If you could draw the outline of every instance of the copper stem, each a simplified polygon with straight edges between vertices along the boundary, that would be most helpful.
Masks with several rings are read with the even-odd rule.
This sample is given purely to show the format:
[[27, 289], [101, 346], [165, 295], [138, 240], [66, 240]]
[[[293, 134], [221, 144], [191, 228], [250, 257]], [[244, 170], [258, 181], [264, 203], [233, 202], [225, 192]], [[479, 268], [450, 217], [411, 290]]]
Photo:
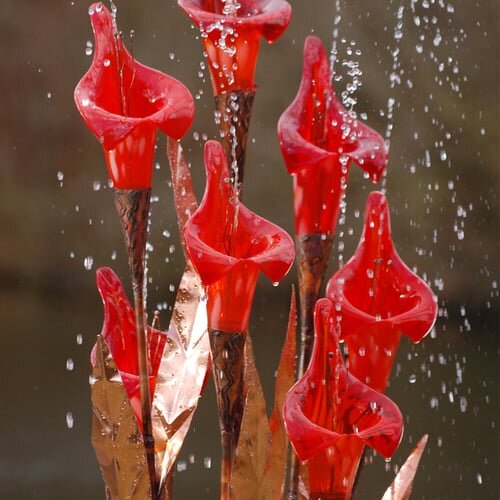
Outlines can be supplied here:
[[157, 485], [155, 467], [154, 442], [152, 429], [151, 400], [149, 386], [149, 364], [147, 354], [146, 328], [144, 310], [144, 296], [142, 291], [143, 283], [134, 283], [134, 302], [136, 325], [136, 329], [138, 344], [138, 364], [140, 384], [141, 407], [143, 427], [143, 438], [151, 486], [152, 496], [152, 500], [160, 499], [157, 495]]
[[[312, 351], [314, 336], [314, 306], [319, 297], [332, 246], [333, 236], [317, 233], [313, 233], [296, 237], [296, 257], [298, 272], [300, 312], [300, 327], [299, 360], [297, 370], [297, 378], [301, 378], [308, 365]], [[290, 456], [288, 495], [287, 500], [296, 500], [298, 496], [299, 472], [299, 463], [292, 449]]]
[[154, 440], [152, 431], [151, 400], [149, 385], [149, 366], [147, 342], [147, 331], [145, 317], [144, 282], [145, 256], [151, 189], [131, 189], [129, 190], [115, 190], [115, 204], [122, 226], [131, 274], [133, 290], [138, 354], [138, 365], [141, 401], [143, 437], [151, 489], [152, 500], [160, 500], [155, 468]]
[[215, 96], [216, 118], [216, 123], [219, 129], [221, 137], [221, 142], [224, 148], [226, 154], [232, 182], [239, 192], [243, 184], [247, 142], [251, 116], [255, 92], [236, 91], [232, 91]]
[[221, 500], [229, 500], [233, 498], [231, 492], [231, 477], [234, 458], [239, 437], [245, 402], [245, 393], [244, 376], [245, 358], [244, 351], [246, 336], [246, 332], [229, 333], [216, 330], [209, 330], [209, 334], [212, 356], [213, 373], [216, 390], [222, 452], [221, 465]]

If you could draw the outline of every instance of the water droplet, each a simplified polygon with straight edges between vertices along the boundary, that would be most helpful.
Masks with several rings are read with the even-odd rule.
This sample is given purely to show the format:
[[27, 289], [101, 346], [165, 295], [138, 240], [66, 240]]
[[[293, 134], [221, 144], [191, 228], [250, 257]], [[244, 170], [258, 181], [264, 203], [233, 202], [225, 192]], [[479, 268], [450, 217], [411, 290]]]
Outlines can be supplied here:
[[72, 412], [68, 411], [66, 414], [66, 424], [68, 428], [68, 429], [72, 429], [74, 425], [74, 420]]
[[86, 256], [84, 260], [84, 268], [87, 270], [91, 270], [93, 266], [93, 263], [94, 261], [92, 256]]
[[409, 379], [409, 383], [414, 384], [416, 382], [417, 378], [415, 374], [411, 374], [413, 375], [410, 375]]
[[212, 461], [211, 462], [211, 457], [205, 457], [203, 462], [206, 469], [211, 469]]
[[68, 358], [66, 362], [66, 370], [69, 371], [73, 371], [74, 367], [74, 363], [72, 359], [73, 358]]
[[463, 413], [465, 413], [467, 409], [467, 400], [466, 398], [462, 396], [459, 400], [460, 410]]
[[177, 464], [177, 470], [178, 472], [182, 472], [187, 470], [187, 463], [184, 461], [178, 461]]

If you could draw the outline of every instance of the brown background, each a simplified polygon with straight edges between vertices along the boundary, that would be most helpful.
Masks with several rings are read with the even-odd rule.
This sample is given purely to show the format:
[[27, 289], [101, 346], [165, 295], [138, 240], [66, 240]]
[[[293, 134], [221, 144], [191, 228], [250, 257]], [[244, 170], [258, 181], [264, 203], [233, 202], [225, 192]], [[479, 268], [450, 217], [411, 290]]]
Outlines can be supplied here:
[[[416, 482], [414, 498], [496, 498], [498, 493], [498, 159], [498, 8], [495, 1], [447, 1], [454, 11], [434, 2], [405, 2], [403, 36], [399, 44], [402, 84], [391, 90], [389, 79], [398, 2], [353, 0], [340, 2], [339, 60], [347, 59], [347, 48], [353, 40], [363, 54], [354, 56], [363, 72], [356, 110], [368, 114], [367, 123], [383, 133], [388, 119], [380, 114], [392, 96], [396, 101], [387, 186], [396, 245], [403, 259], [429, 281], [438, 294], [441, 311], [435, 336], [414, 347], [404, 339], [389, 392], [406, 416], [406, 435], [388, 473], [380, 457], [364, 470], [358, 498], [378, 498], [393, 478], [392, 466], [400, 464], [422, 433], [430, 433], [429, 446]], [[88, 2], [1, 0], [0, 13], [0, 211], [3, 229], [0, 241], [0, 300], [2, 347], [0, 370], [0, 498], [103, 498], [102, 486], [90, 443], [90, 416], [87, 357], [102, 321], [102, 310], [93, 280], [96, 267], [110, 265], [126, 280], [127, 266], [109, 189], [93, 189], [107, 180], [100, 148], [77, 114], [71, 97], [75, 85], [91, 63], [84, 49], [92, 36], [87, 16]], [[328, 0], [292, 1], [294, 12], [290, 28], [274, 46], [262, 46], [257, 75], [259, 89], [254, 109], [246, 179], [246, 205], [292, 232], [291, 182], [281, 159], [275, 132], [277, 118], [294, 97], [300, 78], [303, 39], [313, 31], [330, 47], [335, 3]], [[134, 54], [141, 61], [180, 78], [198, 98], [195, 123], [183, 142], [192, 165], [198, 196], [202, 195], [204, 178], [201, 161], [202, 133], [214, 138], [211, 90], [206, 70], [200, 79], [201, 47], [190, 24], [172, 0], [117, 1], [121, 30], [135, 29]], [[168, 286], [177, 284], [182, 266], [164, 151], [165, 139], [160, 138], [153, 191], [159, 200], [153, 205], [150, 310], [163, 303], [172, 304], [174, 296]], [[209, 387], [180, 458], [187, 462], [187, 470], [176, 475], [177, 498], [217, 498], [218, 443], [212, 392]], [[276, 289], [262, 279], [255, 300], [251, 326], [258, 362], [270, 401], [294, 272]], [[347, 259], [359, 238], [361, 218], [356, 216], [372, 187], [353, 165], [349, 184], [347, 222], [342, 228]], [[336, 64], [345, 76], [338, 86], [342, 91], [349, 80], [340, 62]], [[66, 428], [66, 412], [73, 412], [74, 428]], [[93, 256], [92, 270], [84, 269], [84, 258]], [[66, 359], [73, 358], [75, 370], [66, 371]], [[212, 457], [212, 470], [204, 468], [204, 457]], [[460, 92], [453, 92], [447, 79], [460, 86]], [[162, 324], [168, 324], [168, 312], [162, 312]], [[83, 345], [76, 345], [76, 335], [83, 335]], [[439, 29], [441, 43], [433, 44]], [[330, 272], [337, 267], [334, 253]], [[64, 174], [61, 187], [57, 172]]]

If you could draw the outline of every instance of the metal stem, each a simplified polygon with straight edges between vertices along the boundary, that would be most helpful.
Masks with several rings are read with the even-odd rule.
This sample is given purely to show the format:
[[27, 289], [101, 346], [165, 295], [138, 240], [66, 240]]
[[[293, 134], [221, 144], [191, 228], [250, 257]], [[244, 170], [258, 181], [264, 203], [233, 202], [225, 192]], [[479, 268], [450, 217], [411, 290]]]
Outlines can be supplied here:
[[244, 409], [245, 399], [244, 369], [245, 365], [245, 357], [244, 353], [246, 336], [246, 332], [229, 333], [216, 330], [209, 330], [209, 334], [212, 356], [213, 374], [216, 389], [222, 452], [221, 467], [221, 500], [228, 500], [232, 499], [231, 490], [231, 480], [232, 468], [240, 432]]
[[231, 175], [231, 181], [239, 192], [243, 185], [246, 154], [246, 149], [251, 116], [255, 92], [234, 91], [221, 94], [215, 97], [216, 117], [216, 122], [221, 134], [221, 142], [225, 150]]
[[156, 475], [155, 464], [154, 441], [152, 429], [151, 402], [149, 383], [149, 374], [150, 374], [147, 343], [147, 327], [145, 318], [144, 282], [145, 260], [145, 252], [150, 202], [151, 189], [132, 189], [128, 190], [115, 190], [115, 206], [119, 215], [123, 230], [132, 280], [138, 351], [138, 364], [142, 417], [142, 431], [151, 488], [151, 494], [152, 500], [160, 500]]

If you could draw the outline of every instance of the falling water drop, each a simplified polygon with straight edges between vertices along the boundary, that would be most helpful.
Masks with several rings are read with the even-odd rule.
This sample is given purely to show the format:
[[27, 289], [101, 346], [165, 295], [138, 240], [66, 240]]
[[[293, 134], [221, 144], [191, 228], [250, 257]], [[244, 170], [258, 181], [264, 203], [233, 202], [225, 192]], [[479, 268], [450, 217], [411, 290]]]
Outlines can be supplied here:
[[86, 256], [84, 260], [84, 268], [89, 271], [90, 270], [92, 269], [94, 260], [92, 256]]

